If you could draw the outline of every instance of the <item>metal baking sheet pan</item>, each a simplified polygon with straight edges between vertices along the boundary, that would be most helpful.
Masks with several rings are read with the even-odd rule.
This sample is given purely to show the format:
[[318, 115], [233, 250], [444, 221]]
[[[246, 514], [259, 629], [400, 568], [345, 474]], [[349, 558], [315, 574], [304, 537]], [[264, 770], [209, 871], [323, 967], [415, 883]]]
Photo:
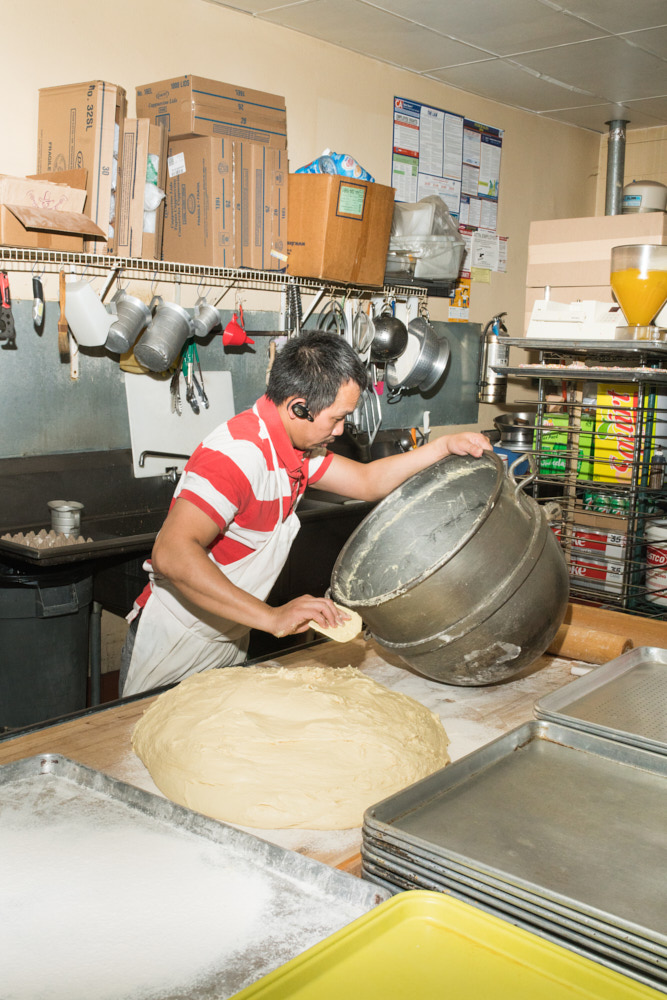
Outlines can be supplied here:
[[[529, 922], [518, 912], [505, 912], [495, 905], [473, 898], [469, 895], [453, 888], [447, 888], [446, 893], [451, 896], [507, 921], [513, 925], [519, 927], [551, 942], [655, 989], [665, 993], [665, 984], [650, 973], [628, 965], [614, 957], [605, 955], [595, 951], [583, 944], [563, 937], [554, 932], [553, 928], [541, 927], [533, 922]], [[385, 869], [370, 862], [363, 862], [362, 867], [362, 877], [367, 880], [394, 893], [419, 889], [444, 892], [433, 880], [410, 878], [389, 872]]]
[[564, 350], [568, 351], [591, 353], [599, 352], [604, 353], [645, 353], [649, 352], [653, 355], [658, 356], [667, 354], [667, 342], [660, 340], [647, 340], [625, 339], [620, 336], [607, 341], [597, 339], [583, 340], [573, 339], [513, 338], [507, 338], [506, 344], [532, 350], [545, 351], [551, 353], [557, 353]]
[[642, 382], [660, 384], [667, 382], [667, 371], [659, 369], [638, 368], [634, 371], [624, 367], [613, 367], [561, 366], [550, 366], [546, 364], [527, 364], [521, 367], [493, 366], [493, 370], [497, 373], [509, 376], [544, 378], [555, 380], [565, 379], [569, 381], [601, 381], [618, 383], [633, 382]]
[[400, 858], [388, 851], [366, 841], [362, 849], [362, 860], [403, 876], [434, 881], [443, 892], [452, 887], [472, 898], [516, 913], [529, 922], [533, 920], [540, 925], [575, 941], [651, 973], [667, 984], [667, 960], [653, 951], [630, 944], [625, 940], [603, 932], [565, 916], [560, 915], [538, 905], [526, 901], [510, 893], [491, 889], [486, 885], [473, 879], [459, 876], [447, 870], [433, 868], [419, 863], [419, 859]]
[[364, 828], [362, 846], [362, 858], [372, 851], [382, 857], [385, 853], [409, 867], [419, 865], [434, 875], [448, 878], [466, 885], [472, 889], [491, 896], [511, 896], [517, 906], [527, 909], [545, 910], [556, 923], [562, 920], [572, 921], [584, 933], [594, 936], [608, 937], [621, 948], [632, 953], [637, 949], [640, 958], [646, 951], [656, 958], [657, 964], [667, 966], [667, 947], [655, 942], [620, 929], [611, 921], [597, 920], [587, 914], [574, 911], [551, 900], [545, 896], [537, 896], [509, 883], [494, 879], [483, 873], [444, 859], [418, 846], [384, 838], [379, 839]]
[[550, 900], [648, 940], [667, 945], [667, 899], [664, 892], [664, 862], [667, 845], [667, 757], [545, 721], [531, 721], [368, 809], [363, 824], [377, 835], [397, 836], [468, 868]]
[[8, 1000], [91, 1000], [154, 1000], [223, 1000], [354, 920], [390, 894], [355, 877], [262, 840], [54, 754], [44, 754], [0, 767], [0, 834], [2, 953], [0, 960], [0, 994]]
[[539, 718], [570, 726], [667, 755], [667, 650], [653, 647], [640, 647], [623, 654], [558, 690], [541, 698], [535, 705], [535, 714]]
[[[549, 930], [539, 928], [525, 921], [522, 917], [503, 913], [497, 908], [472, 899], [465, 894], [449, 889], [446, 894], [467, 903], [471, 904], [486, 912], [500, 917], [511, 924], [582, 956], [655, 989], [665, 992], [663, 985], [651, 975], [640, 972], [612, 959], [597, 954], [586, 947], [567, 940]], [[395, 894], [404, 891], [410, 891], [424, 887], [416, 885], [411, 881], [396, 875], [389, 876], [384, 870], [369, 863], [362, 866], [362, 877], [367, 880]], [[443, 891], [438, 888], [431, 891]]]
[[409, 869], [401, 869], [397, 866], [391, 867], [369, 858], [366, 863], [378, 872], [384, 872], [388, 879], [401, 878], [413, 888], [452, 893], [457, 893], [469, 903], [482, 906], [504, 918], [521, 920], [537, 933], [544, 932], [558, 936], [566, 947], [584, 948], [598, 959], [612, 961], [625, 968], [627, 975], [631, 969], [650, 978], [654, 984], [667, 992], [667, 974], [647, 956], [644, 961], [598, 939], [593, 939], [581, 934], [564, 924], [559, 924], [533, 911], [526, 911], [503, 898], [477, 894], [451, 880], [435, 878], [429, 873], [422, 873]]

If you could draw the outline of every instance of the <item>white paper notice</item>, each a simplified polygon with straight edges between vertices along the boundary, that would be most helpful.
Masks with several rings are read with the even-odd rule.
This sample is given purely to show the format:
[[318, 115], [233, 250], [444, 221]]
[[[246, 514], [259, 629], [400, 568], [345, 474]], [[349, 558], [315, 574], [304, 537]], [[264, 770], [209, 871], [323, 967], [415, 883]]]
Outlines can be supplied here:
[[499, 257], [498, 237], [494, 234], [482, 232], [473, 232], [472, 241], [471, 262], [472, 268], [482, 268], [490, 270], [497, 270]]
[[417, 194], [417, 201], [430, 195], [438, 195], [446, 204], [450, 212], [455, 215], [459, 216], [460, 200], [460, 182], [455, 180], [424, 175], [420, 173]]
[[463, 163], [479, 168], [481, 160], [481, 139], [479, 133], [470, 129], [464, 128], [463, 143]]
[[480, 220], [479, 224], [480, 228], [488, 230], [495, 231], [497, 227], [497, 202], [480, 199]]
[[395, 197], [398, 202], [414, 203], [417, 199], [418, 161], [415, 157], [394, 154], [392, 164], [392, 185], [396, 191]]
[[445, 119], [444, 146], [444, 161], [443, 174], [448, 177], [460, 180], [462, 171], [463, 119], [458, 116], [446, 114]]
[[498, 194], [501, 149], [499, 141], [483, 137], [481, 144], [481, 155], [479, 179], [479, 194], [488, 197], [497, 198]]
[[442, 177], [443, 173], [444, 139], [444, 112], [426, 106], [422, 106], [420, 117], [419, 164], [419, 172]]

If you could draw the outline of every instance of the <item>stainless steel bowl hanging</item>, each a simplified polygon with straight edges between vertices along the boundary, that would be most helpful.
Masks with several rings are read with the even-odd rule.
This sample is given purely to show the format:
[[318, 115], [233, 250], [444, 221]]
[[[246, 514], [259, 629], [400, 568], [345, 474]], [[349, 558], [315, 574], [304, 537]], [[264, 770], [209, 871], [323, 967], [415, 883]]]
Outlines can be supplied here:
[[542, 654], [554, 637], [567, 609], [569, 578], [564, 556], [540, 506], [504, 471], [501, 460], [491, 452], [480, 458], [451, 456], [412, 477], [383, 500], [359, 525], [339, 554], [331, 578], [332, 599], [359, 612], [376, 640], [423, 675], [444, 683], [473, 686], [506, 681]]
[[450, 356], [450, 348], [447, 340], [439, 336], [426, 318], [419, 315], [408, 324], [408, 343], [400, 357], [386, 366], [385, 377], [387, 385], [392, 392], [416, 388], [424, 393], [435, 387], [447, 368]]

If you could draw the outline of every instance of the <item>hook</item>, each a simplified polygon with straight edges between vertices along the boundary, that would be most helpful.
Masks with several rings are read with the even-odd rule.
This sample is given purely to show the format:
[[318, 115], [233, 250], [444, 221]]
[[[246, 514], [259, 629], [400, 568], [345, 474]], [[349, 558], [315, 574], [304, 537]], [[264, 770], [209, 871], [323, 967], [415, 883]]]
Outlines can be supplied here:
[[222, 300], [231, 289], [236, 285], [237, 279], [234, 279], [224, 290], [214, 304], [216, 308]]
[[43, 263], [41, 269], [38, 273], [36, 270], [38, 264], [36, 261], [32, 268], [32, 273], [33, 277], [37, 279], [41, 279], [45, 273], [45, 267]]
[[158, 284], [158, 273], [155, 269], [151, 278], [150, 293], [152, 298], [155, 294], [155, 290]]

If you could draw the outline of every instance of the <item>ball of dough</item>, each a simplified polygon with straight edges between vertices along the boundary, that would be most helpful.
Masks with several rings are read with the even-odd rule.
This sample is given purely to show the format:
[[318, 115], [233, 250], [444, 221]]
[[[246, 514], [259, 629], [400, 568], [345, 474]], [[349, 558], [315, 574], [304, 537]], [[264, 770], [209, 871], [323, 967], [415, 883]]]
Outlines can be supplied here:
[[448, 763], [448, 739], [438, 716], [412, 698], [390, 690], [351, 667], [337, 669], [309, 666], [296, 668], [236, 667], [210, 670], [185, 679], [178, 686], [160, 695], [140, 719], [133, 733], [133, 747], [161, 791], [173, 801], [220, 820], [261, 829], [301, 828], [316, 830], [361, 827], [365, 809]]

